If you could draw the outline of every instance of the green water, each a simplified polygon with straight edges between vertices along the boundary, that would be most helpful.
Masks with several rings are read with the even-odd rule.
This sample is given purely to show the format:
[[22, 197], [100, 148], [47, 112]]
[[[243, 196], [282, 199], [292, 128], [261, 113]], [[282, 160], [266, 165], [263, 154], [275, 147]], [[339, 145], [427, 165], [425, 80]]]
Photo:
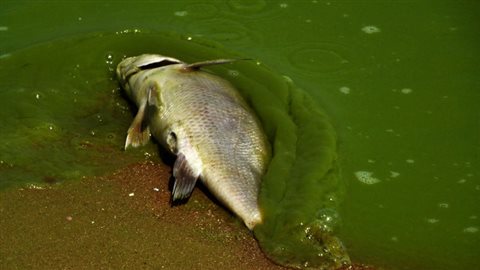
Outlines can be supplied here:
[[[143, 153], [122, 153], [123, 136], [132, 116], [112, 79], [111, 67], [121, 58], [120, 51], [132, 53], [154, 52], [159, 37], [132, 39], [136, 28], [142, 32], [173, 32], [189, 37], [218, 43], [239, 55], [256, 59], [280, 74], [285, 74], [306, 91], [326, 110], [337, 132], [339, 166], [347, 186], [341, 214], [340, 236], [354, 261], [386, 266], [395, 269], [479, 269], [480, 263], [476, 256], [480, 248], [479, 174], [480, 116], [476, 106], [480, 98], [478, 17], [480, 6], [474, 1], [459, 3], [455, 1], [403, 2], [275, 1], [239, 1], [127, 2], [123, 1], [79, 2], [2, 1], [0, 11], [0, 108], [1, 144], [0, 185], [5, 186], [24, 181], [56, 181], [100, 173], [144, 157]], [[125, 43], [114, 45], [104, 40], [116, 33]], [[193, 52], [189, 55], [171, 55], [188, 60], [199, 57]], [[152, 146], [146, 149], [146, 158], [157, 153]]]

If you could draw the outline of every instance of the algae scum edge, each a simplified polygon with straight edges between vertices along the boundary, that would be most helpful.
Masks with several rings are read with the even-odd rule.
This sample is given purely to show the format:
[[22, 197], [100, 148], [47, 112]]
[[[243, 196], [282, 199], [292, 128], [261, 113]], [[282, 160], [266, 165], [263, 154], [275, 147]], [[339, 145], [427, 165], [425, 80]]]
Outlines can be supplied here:
[[[304, 92], [296, 88], [292, 82], [276, 74], [262, 65], [250, 61], [209, 68], [216, 74], [234, 84], [255, 111], [261, 122], [273, 149], [271, 162], [262, 181], [259, 203], [264, 216], [264, 223], [253, 229], [261, 247], [268, 257], [277, 263], [301, 268], [308, 267], [323, 269], [331, 269], [348, 261], [348, 256], [338, 240], [333, 233], [339, 219], [337, 209], [343, 191], [336, 163], [336, 142], [334, 130], [323, 112]], [[35, 91], [63, 89], [51, 94], [52, 99], [38, 104], [38, 109], [48, 116], [46, 121], [53, 122], [60, 130], [75, 131], [77, 141], [92, 143], [100, 149], [106, 145], [122, 145], [124, 130], [128, 127], [130, 114], [122, 97], [115, 91], [107, 95], [98, 94], [106, 89], [116, 89], [117, 83], [112, 68], [125, 56], [139, 55], [145, 52], [160, 52], [190, 62], [222, 58], [240, 58], [217, 44], [205, 41], [195, 42], [173, 35], [150, 33], [120, 32], [116, 34], [98, 33], [80, 37], [59, 40], [41, 45], [34, 48], [12, 53], [9, 57], [0, 61], [15, 62], [22, 72], [22, 89], [17, 92], [4, 92], [19, 95], [34, 95]], [[111, 162], [113, 167], [123, 166], [115, 161], [126, 154], [119, 151], [112, 151], [105, 159], [102, 154], [94, 163], [82, 162], [74, 175], [87, 175], [90, 170], [101, 167], [100, 160]], [[78, 156], [77, 150], [73, 152], [56, 139], [50, 141], [51, 157], [57, 156], [59, 151], [73, 159]], [[56, 73], [72, 74], [59, 77], [47, 72], [53, 61], [58, 69]], [[63, 164], [50, 160], [56, 164], [54, 172], [68, 170], [70, 163]], [[29, 171], [34, 175], [42, 175], [46, 168], [39, 165]], [[43, 123], [45, 119], [29, 112], [30, 122]], [[113, 142], [101, 140], [103, 134], [118, 134]], [[44, 72], [34, 81], [30, 81], [31, 69]], [[14, 89], [15, 81], [5, 80], [3, 87]], [[47, 161], [34, 156], [36, 152], [24, 151], [32, 160]], [[99, 83], [92, 83], [93, 78], [110, 78], [110, 80], [103, 80]], [[82, 154], [91, 153], [90, 148], [81, 148]], [[6, 71], [4, 78], [17, 78]], [[68, 101], [77, 100], [76, 106], [70, 106]], [[62, 118], [53, 117], [62, 111]], [[57, 55], [52, 61], [47, 55]], [[79, 110], [89, 116], [79, 115]], [[70, 139], [62, 133], [61, 138]], [[31, 147], [36, 150], [34, 140]], [[91, 119], [97, 119], [93, 126]], [[21, 147], [29, 145], [22, 142]], [[7, 144], [11, 147], [14, 142]]]
[[[254, 229], [255, 235], [265, 253], [274, 261], [282, 265], [301, 268], [333, 269], [349, 263], [349, 257], [339, 239], [334, 235], [334, 231], [339, 222], [338, 205], [343, 192], [336, 161], [336, 144], [335, 133], [323, 111], [301, 90], [295, 87], [292, 81], [287, 78], [279, 76], [263, 66], [251, 62], [238, 62], [233, 65], [214, 67], [215, 73], [231, 81], [239, 90], [256, 112], [273, 147], [273, 155], [267, 172], [263, 178], [259, 202], [265, 221]], [[216, 46], [214, 48], [196, 47], [201, 45], [190, 42], [187, 44], [197, 52], [202, 52], [192, 57], [191, 62], [225, 57], [231, 54]], [[175, 56], [183, 54], [176, 49]]]
[[[274, 145], [273, 156], [269, 169], [263, 180], [259, 202], [264, 211], [265, 222], [254, 229], [254, 233], [262, 248], [269, 258], [280, 264], [298, 268], [334, 269], [350, 263], [349, 257], [342, 243], [335, 235], [335, 230], [340, 221], [338, 210], [343, 191], [336, 158], [336, 140], [334, 130], [325, 114], [317, 106], [306, 93], [295, 87], [291, 80], [285, 80], [281, 88], [288, 92], [285, 102], [287, 109], [278, 115], [281, 119], [276, 128], [274, 138], [270, 137]], [[283, 163], [288, 160], [288, 167]], [[288, 120], [288, 126], [284, 121]]]

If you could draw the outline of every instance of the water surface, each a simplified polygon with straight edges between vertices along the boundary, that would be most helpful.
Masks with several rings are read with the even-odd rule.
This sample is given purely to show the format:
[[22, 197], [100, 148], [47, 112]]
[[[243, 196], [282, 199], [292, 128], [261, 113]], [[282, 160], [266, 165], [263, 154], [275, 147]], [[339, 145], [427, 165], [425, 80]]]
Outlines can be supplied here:
[[[74, 50], [78, 44], [55, 42], [94, 33], [116, 33], [142, 31], [172, 32], [217, 43], [243, 56], [253, 58], [290, 78], [326, 110], [337, 132], [339, 165], [347, 188], [342, 214], [341, 236], [353, 260], [400, 269], [472, 269], [480, 267], [476, 254], [480, 248], [479, 193], [480, 116], [476, 106], [479, 100], [478, 51], [479, 3], [443, 1], [434, 3], [395, 2], [289, 1], [272, 2], [260, 1], [224, 1], [142, 2], [105, 1], [101, 3], [4, 1], [0, 13], [0, 107], [2, 140], [14, 145], [1, 144], [1, 185], [33, 180], [52, 181], [101, 173], [105, 167], [116, 167], [142, 157], [143, 153], [128, 153], [124, 161], [109, 161], [109, 153], [120, 158], [124, 130], [129, 120], [118, 120], [120, 115], [131, 116], [126, 103], [111, 103], [111, 96], [120, 94], [110, 79], [109, 62], [122, 58], [103, 47], [100, 37], [92, 50]], [[34, 46], [46, 42], [63, 49], [59, 54], [39, 55]], [[131, 42], [131, 51], [154, 50], [149, 44]], [[92, 99], [76, 99], [75, 89], [84, 89]], [[47, 174], [37, 174], [47, 163], [34, 161], [49, 155]], [[32, 143], [29, 138], [37, 138], [36, 149], [26, 148], [25, 142]], [[92, 149], [100, 159], [92, 161], [85, 149]], [[41, 104], [46, 101], [56, 105], [47, 111], [42, 109]], [[82, 59], [80, 67], [71, 59]], [[155, 149], [149, 149], [148, 155], [155, 155]], [[90, 70], [83, 67], [89, 65], [96, 68]], [[42, 10], [46, 16], [37, 16]]]

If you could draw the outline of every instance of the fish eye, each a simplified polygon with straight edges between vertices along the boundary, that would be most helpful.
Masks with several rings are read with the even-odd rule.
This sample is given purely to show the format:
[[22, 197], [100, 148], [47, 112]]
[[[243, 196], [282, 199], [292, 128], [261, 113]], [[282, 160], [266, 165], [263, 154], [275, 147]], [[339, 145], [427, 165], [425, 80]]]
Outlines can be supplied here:
[[149, 63], [145, 65], [139, 66], [137, 67], [141, 70], [145, 70], [152, 69], [169, 65], [175, 64], [179, 64], [181, 62], [177, 61], [174, 61], [166, 59], [165, 59], [158, 62]]

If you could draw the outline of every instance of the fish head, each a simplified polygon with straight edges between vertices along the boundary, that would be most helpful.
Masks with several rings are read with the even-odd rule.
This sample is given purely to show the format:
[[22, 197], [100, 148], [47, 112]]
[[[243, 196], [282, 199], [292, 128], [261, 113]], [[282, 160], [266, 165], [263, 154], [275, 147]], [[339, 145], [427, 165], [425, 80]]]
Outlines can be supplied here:
[[135, 85], [140, 85], [148, 74], [144, 71], [148, 71], [165, 68], [171, 65], [182, 64], [185, 63], [175, 58], [165, 56], [156, 54], [144, 54], [138, 56], [125, 58], [118, 64], [116, 72], [119, 79], [121, 85], [124, 89], [129, 97], [134, 100], [138, 100], [142, 93], [136, 93], [136, 91], [140, 91], [143, 88], [139, 87], [135, 87]]

